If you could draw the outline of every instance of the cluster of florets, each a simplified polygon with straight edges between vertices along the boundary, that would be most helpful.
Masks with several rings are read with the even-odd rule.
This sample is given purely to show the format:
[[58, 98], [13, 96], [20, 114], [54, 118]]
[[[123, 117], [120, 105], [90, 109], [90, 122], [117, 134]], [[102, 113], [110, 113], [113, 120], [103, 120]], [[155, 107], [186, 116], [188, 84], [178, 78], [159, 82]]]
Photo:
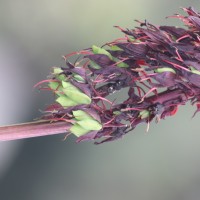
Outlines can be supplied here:
[[[187, 12], [187, 16], [178, 15], [171, 16], [182, 20], [187, 27], [185, 28], [179, 28], [172, 26], [155, 26], [147, 22], [139, 22], [140, 26], [132, 30], [119, 28], [126, 35], [123, 37], [99, 47], [94, 45], [90, 48], [64, 56], [67, 66], [53, 69], [52, 78], [41, 82], [48, 82], [47, 89], [52, 91], [56, 97], [56, 102], [47, 108], [45, 118], [54, 121], [64, 120], [71, 125], [67, 132], [75, 134], [78, 138], [77, 141], [90, 140], [96, 140], [100, 139], [99, 143], [107, 141], [112, 141], [121, 137], [132, 130], [139, 124], [144, 122], [149, 124], [155, 117], [156, 121], [175, 114], [179, 105], [183, 105], [189, 100], [197, 105], [197, 112], [199, 108], [200, 90], [200, 14], [196, 12], [193, 8], [184, 8], [183, 10]], [[127, 99], [122, 102], [112, 101], [107, 97], [117, 91], [120, 97], [120, 91], [124, 88], [128, 88]], [[73, 63], [69, 62], [71, 56], [76, 56], [79, 58]]]

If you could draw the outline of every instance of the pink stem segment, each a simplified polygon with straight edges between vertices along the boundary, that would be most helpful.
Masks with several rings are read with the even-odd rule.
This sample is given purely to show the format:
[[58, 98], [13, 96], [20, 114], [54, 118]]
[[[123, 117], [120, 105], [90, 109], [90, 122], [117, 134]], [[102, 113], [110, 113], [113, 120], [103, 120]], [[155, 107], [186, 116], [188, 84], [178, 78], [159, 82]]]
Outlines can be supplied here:
[[58, 134], [62, 133], [66, 133], [69, 129], [71, 125], [69, 124], [71, 123], [61, 122], [51, 122], [47, 120], [41, 120], [37, 121], [28, 123], [24, 123], [15, 125], [4, 126], [0, 127], [0, 141], [7, 141], [12, 140], [23, 139], [27, 138], [43, 136], [50, 135]]

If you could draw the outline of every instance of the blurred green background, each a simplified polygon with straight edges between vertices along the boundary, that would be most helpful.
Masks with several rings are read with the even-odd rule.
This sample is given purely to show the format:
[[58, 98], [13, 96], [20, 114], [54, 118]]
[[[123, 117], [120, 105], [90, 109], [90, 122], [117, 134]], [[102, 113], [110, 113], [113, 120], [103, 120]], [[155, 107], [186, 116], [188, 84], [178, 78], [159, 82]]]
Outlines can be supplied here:
[[[156, 124], [152, 123], [149, 132], [145, 132], [146, 126], [142, 125], [126, 136], [122, 140], [97, 146], [89, 142], [75, 144], [75, 137], [70, 138], [63, 142], [63, 135], [45, 137], [0, 143], [0, 200], [86, 200], [90, 199], [97, 200], [107, 199], [112, 200], [130, 199], [145, 200], [199, 200], [200, 196], [200, 131], [199, 114], [191, 120], [195, 108], [189, 105], [180, 108], [176, 117], [169, 118]], [[199, 1], [195, 0], [167, 0], [147, 0], [103, 0], [99, 1], [89, 0], [80, 1], [76, 0], [37, 0], [33, 1], [21, 0], [0, 0], [0, 80], [1, 88], [0, 109], [1, 113], [0, 121], [1, 125], [31, 121], [41, 115], [39, 109], [42, 109], [54, 99], [46, 93], [33, 90], [33, 85], [46, 77], [49, 73], [51, 66], [64, 66], [61, 56], [77, 50], [89, 47], [94, 44], [101, 45], [124, 35], [114, 28], [114, 25], [131, 28], [137, 25], [133, 20], [138, 19], [142, 20], [146, 19], [150, 22], [159, 25], [182, 25], [177, 20], [171, 19], [166, 20], [165, 17], [181, 11], [179, 7], [193, 6], [200, 11]]]

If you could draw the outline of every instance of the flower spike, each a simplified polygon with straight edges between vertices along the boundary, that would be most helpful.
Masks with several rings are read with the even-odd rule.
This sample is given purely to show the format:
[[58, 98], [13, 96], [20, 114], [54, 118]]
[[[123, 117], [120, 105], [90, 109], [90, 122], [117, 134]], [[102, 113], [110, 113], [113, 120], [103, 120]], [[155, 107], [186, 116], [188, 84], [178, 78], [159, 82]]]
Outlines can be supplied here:
[[[130, 30], [115, 26], [126, 35], [123, 37], [107, 43], [101, 47], [94, 45], [90, 48], [69, 54], [63, 57], [67, 65], [60, 68], [54, 67], [51, 75], [51, 79], [42, 81], [35, 85], [35, 87], [44, 85], [45, 90], [53, 92], [56, 98], [54, 103], [47, 108], [43, 116], [41, 117], [42, 123], [50, 123], [52, 126], [57, 123], [61, 125], [61, 131], [66, 123], [66, 132], [73, 134], [78, 137], [77, 142], [89, 140], [95, 140], [95, 144], [100, 144], [106, 142], [113, 141], [122, 137], [135, 128], [138, 124], [147, 123], [147, 129], [149, 129], [149, 125], [153, 118], [157, 122], [166, 117], [175, 115], [178, 109], [179, 105], [183, 105], [189, 101], [197, 106], [197, 110], [195, 114], [200, 111], [200, 14], [192, 8], [182, 8], [186, 12], [186, 16], [176, 14], [171, 17], [180, 19], [186, 26], [186, 28], [180, 28], [172, 26], [155, 26], [147, 21], [143, 22], [137, 21], [140, 26]], [[128, 88], [128, 98], [121, 102], [117, 99], [114, 101], [109, 100], [109, 96], [116, 92], [120, 97], [120, 93], [124, 88]], [[70, 63], [70, 58], [75, 56], [77, 58], [75, 63]], [[0, 140], [4, 130], [0, 128]], [[40, 123], [40, 127], [47, 127], [44, 125]], [[23, 136], [17, 138], [25, 138], [24, 134]]]

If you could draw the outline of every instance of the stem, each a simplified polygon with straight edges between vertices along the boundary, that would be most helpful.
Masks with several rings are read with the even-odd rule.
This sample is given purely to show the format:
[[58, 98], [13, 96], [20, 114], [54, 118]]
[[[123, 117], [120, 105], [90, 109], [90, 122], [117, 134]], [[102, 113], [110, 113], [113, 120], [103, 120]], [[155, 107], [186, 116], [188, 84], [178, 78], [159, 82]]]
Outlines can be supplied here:
[[168, 90], [161, 93], [158, 94], [160, 95], [154, 95], [149, 97], [148, 100], [149, 100], [153, 103], [158, 103], [163, 104], [165, 102], [175, 99], [180, 98], [181, 100], [185, 100], [187, 99], [188, 101], [186, 94], [184, 94], [182, 90], [178, 89], [173, 89], [175, 90]]
[[182, 102], [185, 102], [191, 100], [191, 99], [200, 95], [200, 90], [199, 88], [195, 88], [196, 89], [192, 92], [194, 92], [193, 94], [189, 94], [186, 90], [185, 93], [183, 90], [179, 89], [169, 90], [162, 92], [157, 95], [154, 95], [147, 98], [148, 100], [154, 104], [155, 103], [159, 103], [163, 104], [163, 103], [171, 100], [178, 99]]
[[45, 120], [40, 120], [38, 121], [32, 122], [19, 124], [7, 126], [4, 126], [0, 127], [0, 141], [7, 141], [12, 140], [23, 139], [27, 138], [43, 136], [57, 134], [63, 133], [65, 132], [66, 134], [67, 128], [68, 130], [70, 126], [71, 125], [65, 122], [52, 122]]

